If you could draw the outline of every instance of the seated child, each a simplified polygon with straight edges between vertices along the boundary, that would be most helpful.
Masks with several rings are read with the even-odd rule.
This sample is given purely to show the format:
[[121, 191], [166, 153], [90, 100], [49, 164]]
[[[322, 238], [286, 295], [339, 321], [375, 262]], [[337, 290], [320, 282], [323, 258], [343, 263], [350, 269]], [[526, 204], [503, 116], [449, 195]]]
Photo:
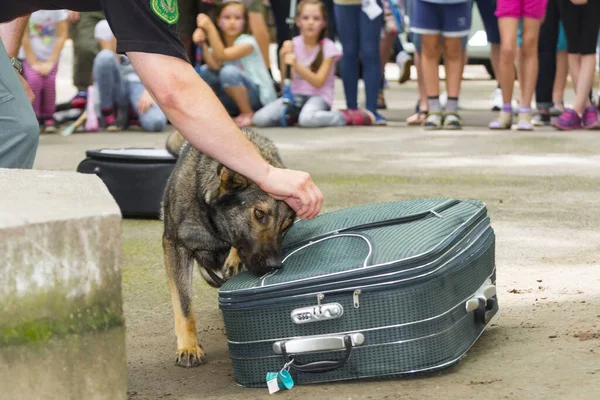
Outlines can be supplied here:
[[259, 47], [256, 41], [248, 32], [248, 14], [243, 2], [239, 1], [228, 1], [220, 6], [216, 16], [218, 29], [207, 15], [199, 14], [197, 18], [198, 29], [194, 32], [193, 41], [201, 50], [203, 59], [207, 63], [201, 67], [199, 71], [200, 76], [211, 86], [229, 113], [234, 115], [239, 114], [234, 120], [241, 127], [251, 125], [254, 112], [277, 98], [272, 80], [264, 61]]
[[[341, 54], [333, 42], [327, 38], [327, 21], [325, 5], [317, 0], [304, 0], [298, 7], [296, 22], [301, 34], [284, 43], [280, 52], [282, 77], [282, 85], [287, 73], [286, 65], [292, 68], [291, 85], [291, 90], [294, 96], [293, 106], [300, 108], [298, 119], [298, 124], [303, 127], [342, 126], [348, 124], [364, 125], [372, 123], [374, 116], [365, 110], [330, 111], [334, 96], [335, 65]], [[254, 114], [253, 122], [255, 126], [264, 127], [282, 125], [282, 121], [286, 100], [282, 97], [269, 104]]]
[[145, 88], [126, 55], [116, 55], [116, 40], [106, 20], [102, 20], [95, 26], [95, 37], [100, 43], [102, 49], [95, 58], [93, 68], [93, 78], [98, 91], [101, 118], [108, 131], [116, 131], [126, 128], [130, 119], [138, 119], [141, 126], [147, 132], [162, 132], [167, 124], [167, 119], [165, 115]]

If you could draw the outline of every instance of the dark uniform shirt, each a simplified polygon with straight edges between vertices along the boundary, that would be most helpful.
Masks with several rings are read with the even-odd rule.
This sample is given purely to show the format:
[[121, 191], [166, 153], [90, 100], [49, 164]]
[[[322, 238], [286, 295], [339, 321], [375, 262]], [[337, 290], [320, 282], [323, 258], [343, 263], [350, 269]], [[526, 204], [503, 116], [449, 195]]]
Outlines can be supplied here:
[[103, 10], [107, 20], [117, 40], [117, 53], [133, 52], [156, 53], [177, 57], [189, 61], [184, 48], [176, 31], [176, 24], [179, 14], [176, 0], [0, 0], [0, 23], [10, 21], [20, 16], [26, 15], [38, 10], [65, 9], [75, 11], [96, 11]]

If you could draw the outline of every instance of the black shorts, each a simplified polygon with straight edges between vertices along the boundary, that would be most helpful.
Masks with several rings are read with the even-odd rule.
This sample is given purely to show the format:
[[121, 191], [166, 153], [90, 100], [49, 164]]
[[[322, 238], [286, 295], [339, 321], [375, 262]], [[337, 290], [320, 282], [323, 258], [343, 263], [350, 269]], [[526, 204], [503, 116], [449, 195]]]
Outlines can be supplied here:
[[203, 13], [209, 15], [214, 21], [217, 5], [213, 2], [208, 2], [200, 0], [178, 0], [178, 3], [180, 15], [177, 25], [177, 30], [182, 41], [183, 40], [190, 40], [197, 26], [196, 21], [198, 14]]
[[560, 16], [564, 27], [567, 40], [567, 45], [568, 53], [586, 55], [595, 54], [598, 40], [598, 33], [600, 29], [600, 0], [589, 0], [586, 4], [580, 5], [575, 5], [569, 0], [560, 0], [559, 6], [560, 8]]

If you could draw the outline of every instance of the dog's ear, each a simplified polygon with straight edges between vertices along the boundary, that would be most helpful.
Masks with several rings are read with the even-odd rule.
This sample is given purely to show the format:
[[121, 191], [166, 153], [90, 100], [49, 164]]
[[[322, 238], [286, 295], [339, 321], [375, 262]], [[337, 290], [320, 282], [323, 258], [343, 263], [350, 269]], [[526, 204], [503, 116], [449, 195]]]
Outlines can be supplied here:
[[242, 190], [249, 186], [250, 182], [247, 178], [232, 170], [222, 165], [218, 168], [217, 172], [220, 178], [219, 194], [222, 195], [224, 194]]

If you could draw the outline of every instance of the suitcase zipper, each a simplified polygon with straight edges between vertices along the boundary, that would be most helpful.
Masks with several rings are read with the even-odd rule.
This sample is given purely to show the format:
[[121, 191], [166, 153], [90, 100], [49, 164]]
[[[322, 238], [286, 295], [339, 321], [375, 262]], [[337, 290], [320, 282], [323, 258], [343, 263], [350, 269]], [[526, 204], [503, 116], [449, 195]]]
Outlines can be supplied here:
[[360, 289], [356, 289], [353, 293], [353, 302], [354, 308], [358, 309], [360, 305], [359, 302], [359, 295], [361, 294], [361, 290]]

